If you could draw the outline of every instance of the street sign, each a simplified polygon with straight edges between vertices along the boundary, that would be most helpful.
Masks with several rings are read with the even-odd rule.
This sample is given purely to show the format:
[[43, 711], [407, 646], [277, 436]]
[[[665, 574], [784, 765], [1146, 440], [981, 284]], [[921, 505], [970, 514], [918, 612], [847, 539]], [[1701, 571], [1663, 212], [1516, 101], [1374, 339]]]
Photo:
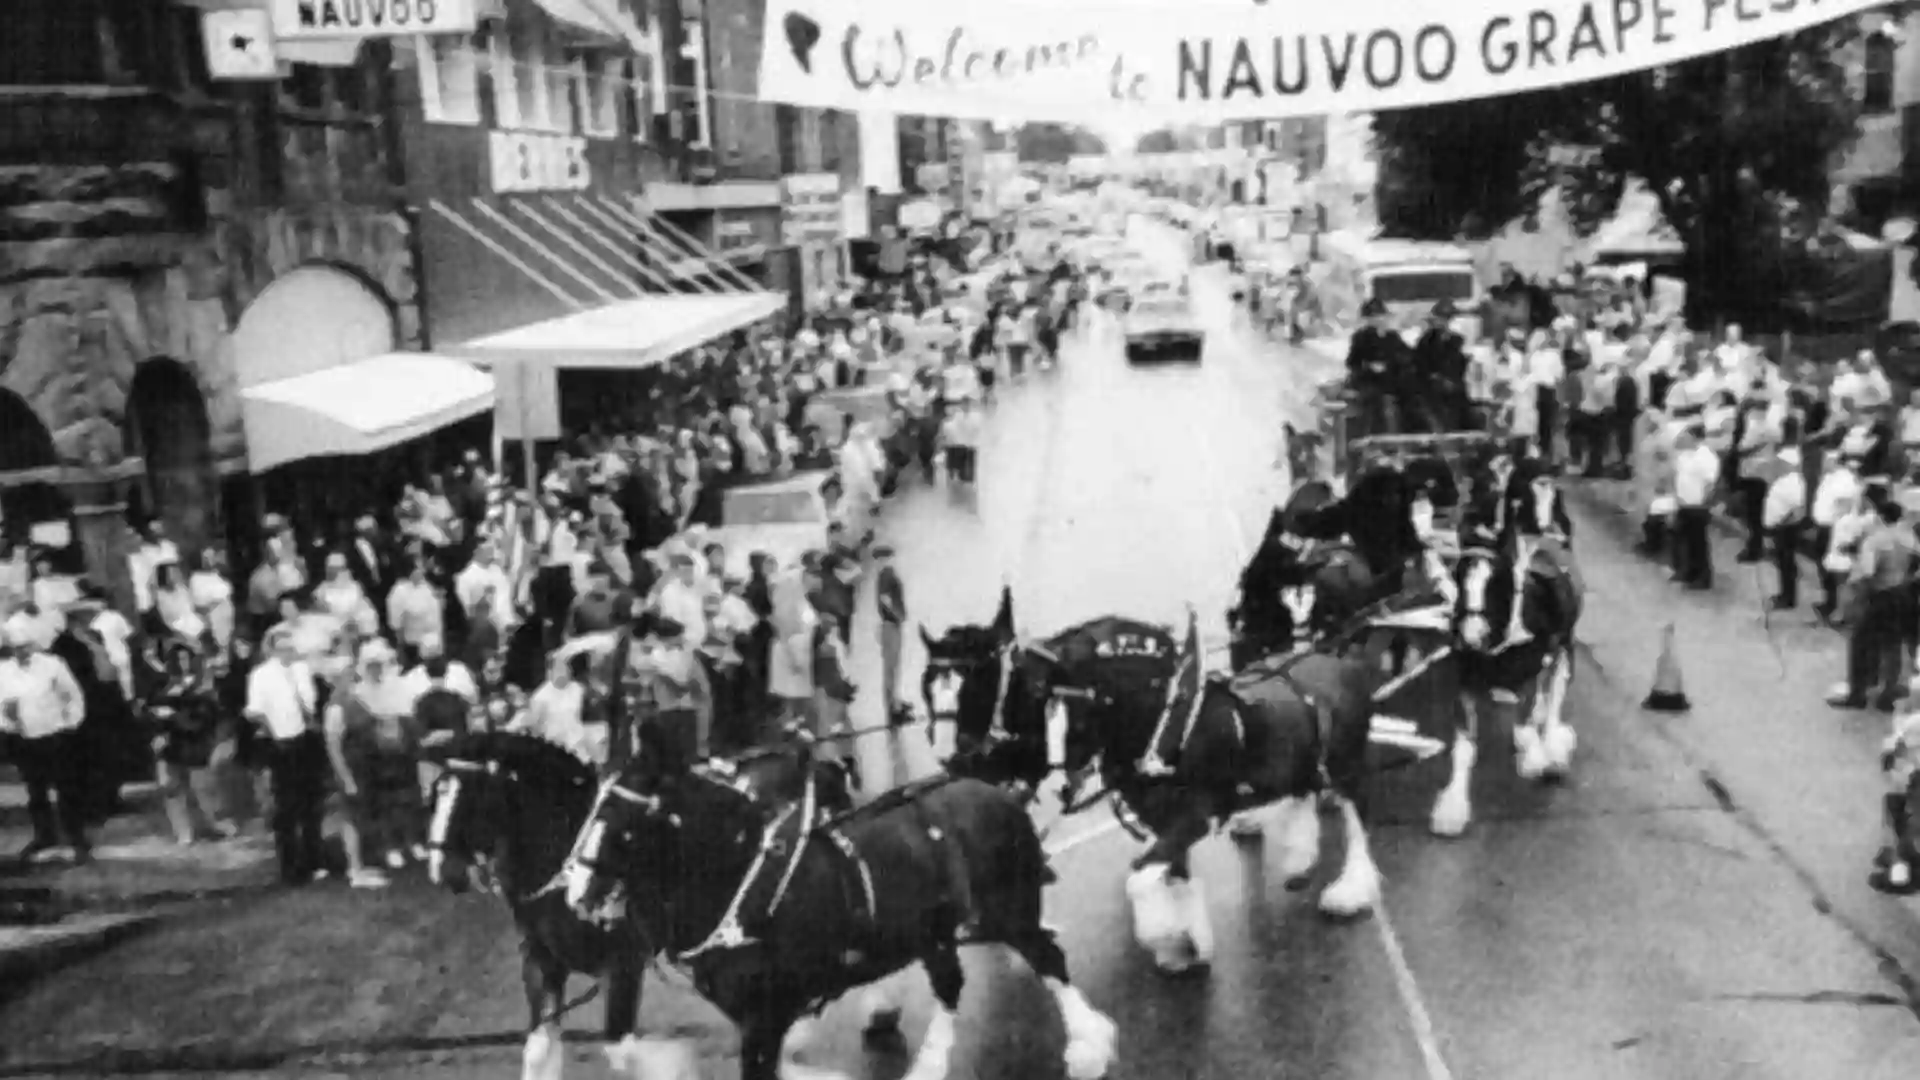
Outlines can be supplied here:
[[308, 38], [364, 38], [458, 33], [471, 35], [477, 28], [476, 0], [271, 0], [272, 26], [281, 41]]
[[207, 10], [202, 17], [203, 39], [210, 77], [217, 80], [275, 80], [279, 78], [278, 61], [274, 46], [274, 34], [268, 12], [262, 9]]

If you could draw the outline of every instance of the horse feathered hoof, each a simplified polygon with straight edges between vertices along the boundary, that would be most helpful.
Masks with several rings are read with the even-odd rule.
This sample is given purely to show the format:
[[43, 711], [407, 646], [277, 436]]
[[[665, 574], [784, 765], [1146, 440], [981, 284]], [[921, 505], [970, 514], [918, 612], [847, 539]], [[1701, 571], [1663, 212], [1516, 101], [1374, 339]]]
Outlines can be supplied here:
[[544, 1024], [529, 1033], [523, 1047], [522, 1080], [559, 1080], [563, 1076], [565, 1051], [558, 1024]]
[[1870, 874], [1868, 880], [1871, 887], [1879, 891], [1893, 895], [1906, 896], [1920, 892], [1920, 884], [1916, 884], [1916, 878], [1912, 864], [1904, 861], [1896, 861], [1883, 868], [1876, 868]]

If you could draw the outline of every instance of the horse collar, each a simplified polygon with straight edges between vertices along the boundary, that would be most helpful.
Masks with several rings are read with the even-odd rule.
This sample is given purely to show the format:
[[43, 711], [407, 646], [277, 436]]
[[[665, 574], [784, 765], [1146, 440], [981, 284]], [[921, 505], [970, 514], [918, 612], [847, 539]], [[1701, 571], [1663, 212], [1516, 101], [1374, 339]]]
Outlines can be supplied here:
[[[771, 917], [780, 905], [812, 836], [817, 808], [816, 783], [809, 777], [802, 800], [787, 806], [764, 828], [759, 848], [718, 923], [701, 943], [679, 954], [678, 959], [683, 962], [715, 950], [731, 950], [753, 943], [756, 939], [747, 934], [745, 909], [750, 895], [773, 860], [784, 854], [786, 859], [772, 897], [761, 914], [762, 918]], [[789, 852], [780, 852], [782, 829], [797, 811], [805, 815]]]

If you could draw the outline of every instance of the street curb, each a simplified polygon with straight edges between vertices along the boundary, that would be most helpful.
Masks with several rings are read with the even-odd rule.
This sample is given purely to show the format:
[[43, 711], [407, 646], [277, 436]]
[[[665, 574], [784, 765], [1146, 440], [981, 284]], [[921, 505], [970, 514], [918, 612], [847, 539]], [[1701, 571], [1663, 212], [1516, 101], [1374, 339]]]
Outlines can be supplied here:
[[28, 930], [29, 940], [0, 947], [0, 985], [7, 985], [10, 991], [0, 992], [0, 1001], [9, 993], [23, 990], [28, 984], [132, 939], [157, 925], [168, 913], [161, 911], [150, 911], [145, 913], [101, 916], [86, 919], [91, 925], [83, 927], [49, 927], [40, 932]]

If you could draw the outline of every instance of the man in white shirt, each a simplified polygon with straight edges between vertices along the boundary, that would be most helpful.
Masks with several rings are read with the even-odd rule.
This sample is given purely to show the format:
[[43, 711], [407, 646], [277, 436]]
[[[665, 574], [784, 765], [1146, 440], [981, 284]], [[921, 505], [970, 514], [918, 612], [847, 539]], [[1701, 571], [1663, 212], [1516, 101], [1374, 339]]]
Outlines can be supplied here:
[[322, 833], [327, 757], [319, 726], [317, 685], [310, 667], [299, 658], [291, 633], [277, 627], [267, 636], [267, 655], [248, 676], [245, 716], [262, 729], [269, 742], [269, 768], [273, 789], [273, 827], [283, 883], [301, 885], [324, 873]]
[[497, 551], [491, 542], [484, 542], [477, 546], [470, 562], [455, 578], [455, 593], [464, 610], [471, 616], [487, 617], [504, 637], [515, 622], [514, 585], [497, 562]]
[[1704, 440], [1702, 431], [1695, 425], [1682, 435], [1674, 465], [1674, 495], [1677, 502], [1675, 552], [1675, 580], [1692, 589], [1710, 589], [1713, 584], [1710, 532], [1711, 512], [1721, 473], [1721, 458]]
[[1822, 619], [1830, 619], [1837, 609], [1839, 585], [1843, 575], [1826, 569], [1825, 562], [1833, 546], [1835, 528], [1857, 502], [1862, 490], [1857, 457], [1844, 453], [1825, 465], [1812, 500], [1810, 515], [1815, 531], [1814, 547], [1822, 561], [1821, 580], [1823, 599], [1815, 609]]
[[689, 640], [700, 641], [706, 638], [705, 597], [709, 590], [692, 555], [682, 552], [677, 552], [670, 557], [668, 575], [659, 586], [654, 599], [654, 606], [657, 612], [681, 626]]
[[1767, 487], [1761, 514], [1761, 527], [1770, 541], [1779, 584], [1777, 593], [1768, 601], [1773, 610], [1791, 610], [1797, 606], [1800, 548], [1807, 519], [1807, 489], [1798, 442], [1797, 425], [1790, 419], [1782, 430], [1783, 446], [1775, 456], [1779, 466], [1778, 474]]
[[26, 787], [33, 837], [18, 856], [24, 862], [54, 848], [63, 835], [79, 864], [90, 860], [90, 845], [86, 836], [86, 767], [91, 764], [79, 743], [79, 729], [85, 718], [84, 695], [70, 668], [60, 658], [41, 650], [34, 620], [22, 613], [11, 616], [0, 630], [12, 656], [0, 662], [0, 732], [15, 736], [15, 762]]

